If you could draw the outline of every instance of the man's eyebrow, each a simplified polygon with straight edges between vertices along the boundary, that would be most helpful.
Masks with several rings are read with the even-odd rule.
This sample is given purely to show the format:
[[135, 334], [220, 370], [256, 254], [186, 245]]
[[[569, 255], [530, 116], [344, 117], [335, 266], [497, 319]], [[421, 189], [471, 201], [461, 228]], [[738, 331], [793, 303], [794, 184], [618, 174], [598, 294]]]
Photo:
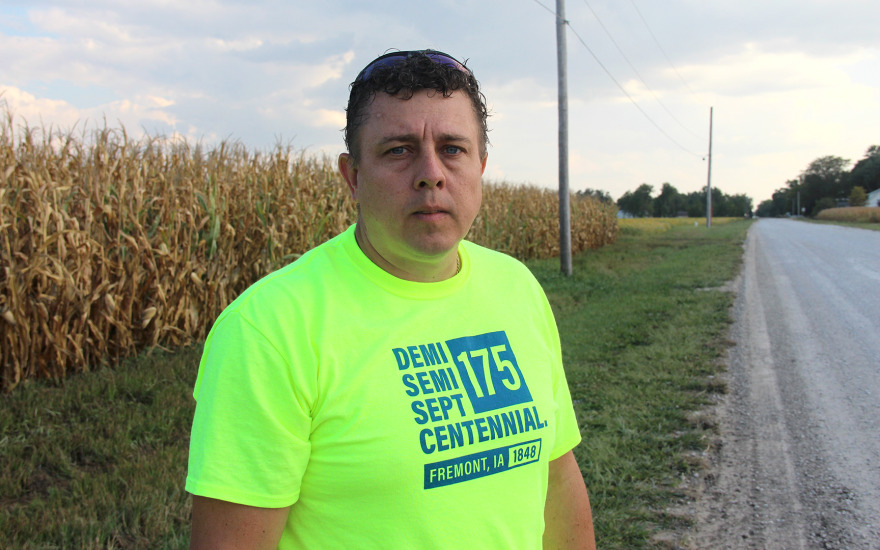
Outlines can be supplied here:
[[382, 146], [394, 142], [402, 142], [407, 143], [414, 142], [418, 140], [417, 136], [414, 134], [405, 134], [401, 135], [397, 135], [387, 136], [383, 138], [379, 141], [377, 145]]
[[470, 143], [471, 139], [466, 136], [462, 135], [454, 134], [442, 134], [439, 136], [441, 141], [452, 142], [459, 142]]
[[[395, 142], [401, 143], [412, 143], [417, 142], [421, 139], [415, 134], [409, 133], [411, 134], [394, 135], [385, 137], [380, 140], [377, 145], [382, 146]], [[457, 134], [440, 134], [438, 137], [439, 141], [448, 142], [470, 143], [471, 139], [466, 136]]]

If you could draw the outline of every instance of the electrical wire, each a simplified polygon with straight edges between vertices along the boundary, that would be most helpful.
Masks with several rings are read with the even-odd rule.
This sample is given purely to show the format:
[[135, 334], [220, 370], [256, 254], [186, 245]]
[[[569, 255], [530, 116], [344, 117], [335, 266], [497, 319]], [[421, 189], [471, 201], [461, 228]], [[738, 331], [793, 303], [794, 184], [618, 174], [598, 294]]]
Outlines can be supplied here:
[[627, 97], [633, 104], [648, 120], [653, 125], [665, 136], [676, 145], [684, 151], [692, 155], [702, 158], [704, 155], [692, 152], [680, 144], [660, 127], [638, 104], [626, 91], [601, 62], [569, 22], [565, 22], [568, 26], [583, 45], [605, 72]]
[[549, 12], [554, 15], [554, 17], [558, 18], [558, 16], [556, 12], [548, 7], [538, 0], [533, 0], [542, 7]]
[[690, 87], [680, 74], [662, 47], [639, 10], [634, 0], [631, 1], [638, 14], [660, 50], [675, 72], [687, 88], [701, 104], [706, 105]]
[[610, 32], [602, 22], [598, 15], [593, 9], [587, 0], [583, 0], [598, 22], [629, 66], [634, 72], [645, 87], [669, 115], [686, 131], [699, 139], [704, 140], [705, 138], [695, 133], [688, 128], [673, 114], [653, 91], [627, 57], [614, 39]]
[[[566, 24], [599, 65], [624, 94], [633, 104], [648, 120], [653, 125], [665, 136], [677, 146], [684, 151], [692, 155], [703, 158], [704, 155], [692, 152], [680, 144], [660, 127], [638, 104], [620, 84], [613, 76], [577, 32], [568, 20], [562, 20]], [[560, 19], [558, 14], [538, 0], [533, 0], [538, 4], [556, 17], [554, 18]]]

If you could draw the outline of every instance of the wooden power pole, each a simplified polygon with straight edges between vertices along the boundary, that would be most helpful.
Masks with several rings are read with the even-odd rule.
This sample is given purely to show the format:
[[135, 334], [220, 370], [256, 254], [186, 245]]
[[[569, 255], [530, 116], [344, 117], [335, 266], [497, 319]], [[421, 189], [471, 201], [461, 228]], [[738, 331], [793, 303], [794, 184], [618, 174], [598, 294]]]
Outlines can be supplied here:
[[566, 69], [567, 63], [564, 0], [556, 0], [556, 14], [558, 77], [559, 146], [559, 213], [560, 235], [560, 251], [561, 271], [567, 276], [572, 276], [571, 234], [570, 225], [570, 202], [568, 160], [568, 116], [567, 93], [567, 76]]
[[709, 142], [708, 165], [707, 194], [707, 205], [706, 220], [707, 228], [710, 228], [712, 224], [712, 206], [711, 183], [712, 152], [712, 135], [713, 113], [713, 107], [710, 107], [710, 129]]

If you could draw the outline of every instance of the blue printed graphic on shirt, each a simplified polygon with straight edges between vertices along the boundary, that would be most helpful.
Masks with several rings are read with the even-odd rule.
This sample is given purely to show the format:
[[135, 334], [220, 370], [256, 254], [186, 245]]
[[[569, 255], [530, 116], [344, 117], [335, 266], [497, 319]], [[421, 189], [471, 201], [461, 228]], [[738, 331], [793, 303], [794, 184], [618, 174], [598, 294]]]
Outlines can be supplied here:
[[539, 462], [542, 440], [537, 439], [521, 443], [492, 449], [452, 459], [424, 465], [424, 489], [429, 489], [446, 486], [503, 472], [524, 465]]
[[[407, 396], [412, 398], [410, 409], [415, 423], [419, 425], [418, 444], [425, 455], [444, 455], [465, 447], [478, 446], [497, 440], [509, 441], [535, 435], [533, 432], [547, 428], [550, 422], [541, 418], [508, 338], [504, 330], [477, 335], [452, 339], [441, 342], [400, 346], [391, 350]], [[442, 487], [508, 471], [513, 468], [535, 463], [539, 460], [542, 438], [504, 445], [426, 464], [424, 468], [424, 489]]]
[[484, 334], [447, 340], [446, 344], [450, 352], [475, 413], [482, 413], [532, 401], [532, 397], [517, 362], [505, 332], [499, 331]]

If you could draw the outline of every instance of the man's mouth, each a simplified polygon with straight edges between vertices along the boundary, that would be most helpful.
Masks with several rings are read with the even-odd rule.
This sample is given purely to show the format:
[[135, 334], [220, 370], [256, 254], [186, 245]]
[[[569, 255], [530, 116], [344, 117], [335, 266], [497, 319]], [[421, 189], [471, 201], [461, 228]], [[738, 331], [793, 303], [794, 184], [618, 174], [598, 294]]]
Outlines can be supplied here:
[[448, 211], [438, 208], [426, 208], [414, 212], [414, 215], [419, 219], [426, 221], [438, 221], [444, 217], [449, 215]]

